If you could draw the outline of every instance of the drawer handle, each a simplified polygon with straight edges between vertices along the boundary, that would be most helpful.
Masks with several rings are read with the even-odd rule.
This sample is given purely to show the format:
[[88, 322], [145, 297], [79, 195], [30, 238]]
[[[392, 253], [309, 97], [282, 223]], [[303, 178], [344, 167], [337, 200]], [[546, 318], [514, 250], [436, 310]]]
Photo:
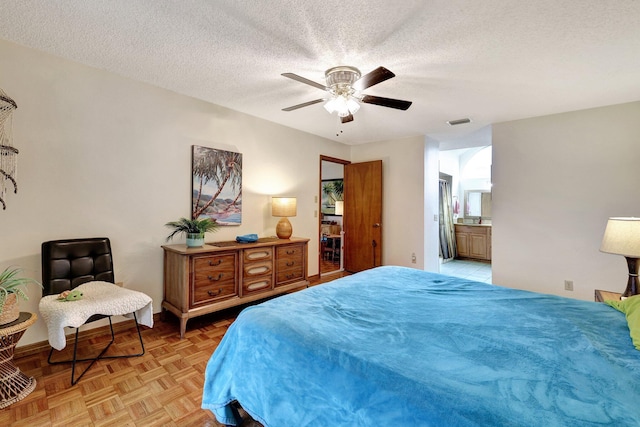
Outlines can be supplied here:
[[288, 262], [287, 261], [286, 266], [290, 267], [296, 264], [295, 263], [294, 261], [290, 261], [292, 262]]
[[294, 277], [296, 275], [292, 274], [287, 274], [286, 277], [288, 279], [290, 279]]
[[222, 288], [221, 288], [216, 292], [215, 292], [211, 290], [208, 291], [208, 295], [212, 297], [214, 297], [222, 293]]
[[222, 259], [218, 259], [216, 263], [215, 263], [210, 260], [209, 261], [209, 265], [212, 266], [216, 266], [220, 265], [223, 261]]
[[212, 276], [211, 275], [207, 276], [210, 281], [218, 281], [223, 277], [223, 273], [219, 273], [217, 278], [215, 278]]
[[295, 250], [288, 250], [285, 252], [289, 255], [291, 255], [295, 253]]

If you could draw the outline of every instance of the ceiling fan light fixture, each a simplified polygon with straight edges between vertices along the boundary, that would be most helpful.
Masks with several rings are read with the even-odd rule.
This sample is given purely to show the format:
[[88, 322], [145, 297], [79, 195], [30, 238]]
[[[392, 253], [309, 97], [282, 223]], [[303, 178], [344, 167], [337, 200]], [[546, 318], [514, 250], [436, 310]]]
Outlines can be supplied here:
[[407, 110], [412, 103], [407, 101], [363, 94], [361, 91], [394, 77], [394, 73], [381, 66], [363, 76], [357, 68], [349, 66], [339, 66], [328, 69], [325, 73], [326, 86], [292, 73], [283, 73], [282, 76], [292, 79], [325, 91], [329, 94], [326, 98], [317, 99], [282, 109], [284, 111], [292, 111], [318, 103], [325, 102], [324, 107], [330, 115], [336, 112], [341, 119], [341, 123], [348, 123], [353, 121], [353, 114], [360, 109], [361, 103], [372, 104], [400, 110]]
[[329, 114], [331, 114], [336, 111], [337, 107], [337, 102], [335, 98], [336, 97], [331, 97], [324, 105], [324, 107]]
[[324, 108], [331, 114], [337, 112], [339, 117], [346, 117], [358, 111], [361, 105], [351, 96], [339, 95], [335, 95], [325, 103]]
[[347, 107], [351, 114], [355, 114], [360, 108], [360, 104], [352, 97], [350, 97], [347, 101]]

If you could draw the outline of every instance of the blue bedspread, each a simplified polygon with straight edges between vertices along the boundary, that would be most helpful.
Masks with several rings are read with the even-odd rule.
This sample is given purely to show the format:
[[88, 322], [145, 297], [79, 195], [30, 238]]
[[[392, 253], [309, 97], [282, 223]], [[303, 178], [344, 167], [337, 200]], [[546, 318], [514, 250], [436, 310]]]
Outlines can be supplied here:
[[604, 304], [510, 289], [401, 267], [382, 267], [284, 296], [244, 310], [229, 329], [207, 365], [202, 407], [213, 411], [220, 422], [232, 424], [227, 405], [236, 399], [252, 417], [269, 427], [296, 426], [613, 426], [640, 425], [640, 352], [633, 347], [624, 315]]

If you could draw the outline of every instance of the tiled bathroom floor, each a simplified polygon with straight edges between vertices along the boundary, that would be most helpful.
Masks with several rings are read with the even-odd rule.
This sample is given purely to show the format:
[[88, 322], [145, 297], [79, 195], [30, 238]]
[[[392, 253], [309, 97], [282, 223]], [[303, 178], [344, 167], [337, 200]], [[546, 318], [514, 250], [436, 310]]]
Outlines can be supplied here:
[[448, 262], [440, 264], [440, 273], [452, 276], [459, 277], [486, 283], [492, 283], [492, 275], [491, 264], [487, 263], [462, 260], [453, 260]]

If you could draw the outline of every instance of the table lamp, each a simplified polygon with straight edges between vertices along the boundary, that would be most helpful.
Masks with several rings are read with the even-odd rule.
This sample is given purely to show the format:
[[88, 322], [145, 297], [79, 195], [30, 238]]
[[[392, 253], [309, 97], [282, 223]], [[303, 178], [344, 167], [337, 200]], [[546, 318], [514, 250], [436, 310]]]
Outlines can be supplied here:
[[627, 297], [638, 294], [638, 274], [640, 265], [639, 261], [640, 255], [640, 218], [628, 217], [615, 217], [609, 219], [605, 231], [600, 251], [624, 256], [627, 260], [629, 275], [627, 286], [622, 296]]
[[297, 213], [297, 199], [294, 197], [272, 197], [272, 216], [277, 217], [282, 217], [279, 221], [276, 227], [276, 235], [281, 239], [289, 239], [292, 234], [292, 226], [287, 217], [294, 217]]

